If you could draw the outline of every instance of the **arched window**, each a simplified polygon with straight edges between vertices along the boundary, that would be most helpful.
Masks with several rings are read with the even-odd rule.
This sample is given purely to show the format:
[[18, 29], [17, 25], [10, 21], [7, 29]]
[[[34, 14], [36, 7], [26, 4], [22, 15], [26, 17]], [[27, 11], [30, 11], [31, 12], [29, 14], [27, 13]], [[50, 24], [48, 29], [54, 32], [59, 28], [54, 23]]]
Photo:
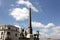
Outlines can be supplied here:
[[1, 35], [3, 35], [3, 32], [1, 32]]
[[7, 32], [7, 35], [10, 35], [10, 32]]
[[12, 40], [12, 39], [8, 37], [4, 40]]
[[15, 35], [17, 38], [17, 33]]
[[8, 29], [11, 29], [9, 26]]

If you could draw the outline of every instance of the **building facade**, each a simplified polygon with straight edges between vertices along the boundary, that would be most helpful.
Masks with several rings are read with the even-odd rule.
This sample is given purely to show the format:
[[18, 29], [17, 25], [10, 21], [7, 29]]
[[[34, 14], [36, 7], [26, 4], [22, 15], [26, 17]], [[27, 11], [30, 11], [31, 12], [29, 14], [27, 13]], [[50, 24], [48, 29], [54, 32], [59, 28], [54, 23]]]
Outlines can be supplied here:
[[16, 27], [11, 25], [0, 25], [0, 40], [8, 40], [6, 39], [14, 40], [18, 40], [19, 36], [19, 30], [18, 32], [19, 28]]
[[37, 30], [36, 34], [32, 34], [34, 33], [31, 34], [27, 33], [29, 32], [23, 29], [22, 28], [20, 33], [19, 30], [19, 28], [12, 25], [0, 25], [0, 40], [39, 40], [39, 32]]

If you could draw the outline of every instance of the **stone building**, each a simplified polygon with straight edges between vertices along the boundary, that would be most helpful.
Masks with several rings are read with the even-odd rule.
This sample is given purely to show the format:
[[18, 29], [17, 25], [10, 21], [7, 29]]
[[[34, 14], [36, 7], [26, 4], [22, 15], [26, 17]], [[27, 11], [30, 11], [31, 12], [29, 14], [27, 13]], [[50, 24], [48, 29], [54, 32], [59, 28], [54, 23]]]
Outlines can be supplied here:
[[0, 40], [8, 40], [6, 39], [14, 40], [18, 40], [19, 36], [19, 30], [18, 32], [19, 28], [16, 27], [11, 25], [0, 25]]

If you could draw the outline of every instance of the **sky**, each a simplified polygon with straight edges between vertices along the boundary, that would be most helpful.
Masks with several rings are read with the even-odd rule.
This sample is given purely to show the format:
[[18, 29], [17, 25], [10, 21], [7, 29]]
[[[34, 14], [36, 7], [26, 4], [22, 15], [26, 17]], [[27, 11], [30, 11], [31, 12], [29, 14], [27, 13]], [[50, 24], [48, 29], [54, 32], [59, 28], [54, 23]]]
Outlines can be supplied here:
[[19, 26], [27, 30], [28, 26], [28, 21], [29, 11], [29, 7], [31, 7], [31, 15], [32, 13], [31, 18], [32, 16], [32, 21], [33, 33], [34, 33], [38, 30], [39, 30], [41, 37], [48, 37], [55, 38], [59, 38], [60, 34], [60, 30], [59, 32], [60, 28], [60, 21], [59, 23], [60, 19], [59, 16], [60, 18], [60, 0], [0, 0], [0, 24], [6, 24], [15, 25], [19, 27]]

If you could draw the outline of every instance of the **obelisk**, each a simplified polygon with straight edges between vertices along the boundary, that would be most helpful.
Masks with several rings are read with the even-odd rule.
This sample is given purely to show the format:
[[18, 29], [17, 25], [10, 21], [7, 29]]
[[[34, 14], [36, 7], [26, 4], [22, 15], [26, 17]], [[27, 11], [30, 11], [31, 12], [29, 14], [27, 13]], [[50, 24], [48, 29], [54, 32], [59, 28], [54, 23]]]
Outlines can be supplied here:
[[28, 24], [28, 34], [32, 34], [32, 29], [31, 18], [31, 8], [29, 8], [29, 13]]

